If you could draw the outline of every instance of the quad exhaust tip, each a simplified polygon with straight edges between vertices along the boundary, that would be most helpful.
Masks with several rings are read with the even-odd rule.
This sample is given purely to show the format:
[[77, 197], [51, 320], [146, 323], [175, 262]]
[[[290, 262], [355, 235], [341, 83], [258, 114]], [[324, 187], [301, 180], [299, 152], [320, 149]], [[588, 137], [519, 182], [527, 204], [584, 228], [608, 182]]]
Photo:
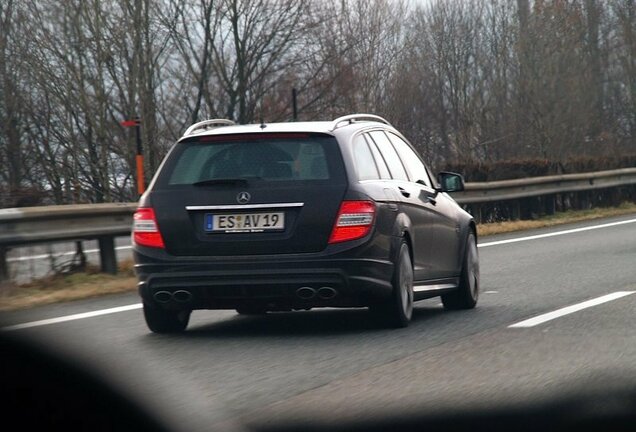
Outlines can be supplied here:
[[[326, 286], [322, 287], [317, 290], [311, 287], [304, 286], [297, 289], [296, 292], [297, 297], [304, 300], [309, 300], [315, 297], [324, 300], [330, 300], [337, 296], [337, 292], [334, 288]], [[165, 304], [173, 300], [179, 303], [186, 303], [192, 301], [192, 292], [185, 290], [178, 290], [174, 292], [165, 291], [157, 291], [152, 297], [159, 303]]]
[[326, 286], [320, 288], [316, 290], [315, 288], [305, 286], [297, 289], [296, 292], [297, 297], [304, 300], [309, 300], [315, 297], [317, 297], [322, 300], [330, 300], [337, 296], [337, 292], [334, 288]]
[[154, 299], [159, 303], [168, 303], [172, 298], [172, 293], [171, 293], [167, 291], [157, 291], [153, 296]]
[[188, 302], [192, 299], [192, 295], [191, 292], [184, 290], [177, 290], [172, 294], [172, 298], [176, 301], [180, 303], [184, 303]]
[[154, 300], [159, 303], [165, 304], [173, 300], [180, 303], [186, 303], [192, 300], [192, 295], [190, 291], [182, 290], [178, 290], [174, 292], [165, 291], [157, 291], [153, 296]]
[[304, 300], [308, 300], [314, 298], [316, 295], [316, 291], [314, 288], [308, 287], [301, 287], [296, 290], [296, 295], [300, 298]]
[[334, 298], [337, 294], [337, 292], [334, 288], [330, 287], [322, 287], [317, 290], [317, 295], [320, 299], [327, 300]]

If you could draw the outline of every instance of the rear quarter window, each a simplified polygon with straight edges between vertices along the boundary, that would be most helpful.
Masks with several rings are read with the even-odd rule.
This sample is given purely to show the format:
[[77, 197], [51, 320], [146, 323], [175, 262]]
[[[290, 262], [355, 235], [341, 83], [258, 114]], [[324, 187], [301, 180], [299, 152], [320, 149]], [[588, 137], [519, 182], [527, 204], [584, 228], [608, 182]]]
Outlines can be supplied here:
[[404, 167], [395, 149], [384, 132], [380, 131], [374, 131], [369, 133], [370, 135], [377, 145], [389, 168], [392, 178], [396, 180], [408, 181], [408, 177]]
[[359, 135], [353, 139], [353, 154], [356, 166], [358, 176], [358, 180], [362, 181], [365, 180], [372, 180], [380, 178], [376, 163], [373, 155], [366, 140], [362, 135]]

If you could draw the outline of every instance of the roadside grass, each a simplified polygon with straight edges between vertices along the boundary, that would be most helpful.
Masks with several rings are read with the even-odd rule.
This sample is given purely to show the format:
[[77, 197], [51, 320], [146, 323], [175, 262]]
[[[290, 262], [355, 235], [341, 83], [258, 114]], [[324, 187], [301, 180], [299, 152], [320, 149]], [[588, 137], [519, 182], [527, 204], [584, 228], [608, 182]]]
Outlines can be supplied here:
[[23, 284], [17, 284], [9, 282], [0, 283], [0, 311], [9, 311], [23, 309], [55, 303], [98, 297], [108, 294], [131, 292], [136, 290], [137, 280], [134, 274], [132, 260], [119, 263], [119, 271], [117, 275], [104, 274], [99, 272], [97, 267], [89, 266], [86, 271], [68, 274], [58, 274], [39, 279]]
[[550, 216], [543, 216], [534, 220], [528, 220], [508, 221], [484, 224], [477, 225], [478, 236], [485, 236], [539, 228], [550, 227], [565, 224], [602, 218], [636, 213], [636, 203], [624, 202], [619, 207], [601, 208], [595, 208], [587, 210], [571, 210], [564, 212], [559, 212]]
[[[89, 267], [85, 272], [62, 275], [55, 275], [33, 281], [26, 284], [0, 283], [0, 312], [24, 309], [54, 303], [97, 297], [105, 295], [135, 291], [137, 282], [133, 269], [133, 261], [127, 261], [119, 264], [119, 274], [113, 275], [99, 273], [97, 267]], [[558, 225], [615, 216], [630, 214], [636, 214], [636, 203], [624, 203], [618, 207], [612, 208], [597, 208], [588, 210], [563, 212], [533, 220], [510, 221], [477, 225], [479, 237]]]

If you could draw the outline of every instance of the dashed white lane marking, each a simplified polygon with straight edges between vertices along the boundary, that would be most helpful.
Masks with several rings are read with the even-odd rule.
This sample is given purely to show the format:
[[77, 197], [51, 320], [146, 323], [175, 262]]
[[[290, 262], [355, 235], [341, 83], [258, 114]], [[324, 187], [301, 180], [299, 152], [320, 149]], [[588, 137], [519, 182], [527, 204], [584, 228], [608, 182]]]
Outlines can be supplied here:
[[629, 220], [621, 221], [609, 223], [578, 228], [530, 236], [522, 237], [490, 242], [480, 243], [477, 247], [487, 247], [506, 244], [539, 239], [587, 231], [605, 228], [627, 224], [636, 223], [636, 219], [631, 219]]
[[499, 293], [499, 291], [493, 290], [488, 290], [490, 291], [485, 291], [484, 294], [495, 294]]
[[129, 305], [94, 311], [76, 314], [55, 318], [36, 321], [14, 325], [1, 328], [2, 331], [11, 331], [59, 323], [104, 315], [128, 311], [142, 308], [142, 304], [140, 303]]
[[566, 307], [513, 324], [508, 327], [511, 328], [527, 328], [536, 326], [555, 319], [581, 310], [599, 305], [608, 302], [636, 293], [636, 291], [619, 291]]

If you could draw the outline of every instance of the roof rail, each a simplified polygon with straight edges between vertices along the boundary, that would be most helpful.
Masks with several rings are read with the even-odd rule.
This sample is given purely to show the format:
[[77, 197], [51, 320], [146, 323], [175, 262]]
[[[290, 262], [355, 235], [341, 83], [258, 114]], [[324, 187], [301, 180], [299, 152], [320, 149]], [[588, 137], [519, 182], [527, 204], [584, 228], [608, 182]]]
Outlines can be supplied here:
[[363, 120], [371, 121], [377, 121], [383, 123], [387, 125], [392, 126], [387, 120], [379, 116], [370, 114], [352, 114], [337, 118], [337, 119], [333, 120], [333, 125], [332, 130], [338, 129], [341, 123], [348, 122], [348, 125], [358, 121], [365, 121]]
[[237, 124], [231, 120], [225, 119], [211, 119], [198, 122], [192, 125], [185, 131], [184, 136], [193, 135], [195, 131], [202, 130], [206, 130], [212, 128], [224, 126], [229, 126]]

